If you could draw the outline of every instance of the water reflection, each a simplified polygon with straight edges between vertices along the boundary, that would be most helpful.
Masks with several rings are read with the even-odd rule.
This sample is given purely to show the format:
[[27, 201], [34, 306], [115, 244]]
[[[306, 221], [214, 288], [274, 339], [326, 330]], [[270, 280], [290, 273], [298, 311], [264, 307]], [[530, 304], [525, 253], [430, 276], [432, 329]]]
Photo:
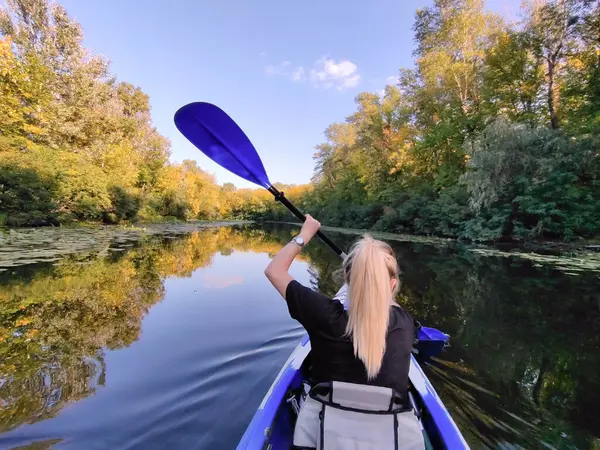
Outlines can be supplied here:
[[[181, 448], [232, 448], [278, 369], [301, 332], [261, 274], [269, 258], [291, 237], [289, 227], [219, 227], [179, 236], [156, 236], [106, 244], [113, 250], [93, 257], [74, 254], [57, 262], [17, 267], [0, 275], [0, 433], [0, 446], [11, 447], [28, 444], [80, 448], [91, 442], [127, 448], [159, 443]], [[598, 448], [600, 424], [597, 405], [600, 399], [600, 283], [593, 271], [574, 277], [522, 259], [491, 257], [455, 247], [392, 242], [403, 271], [403, 286], [398, 300], [423, 322], [452, 334], [452, 347], [425, 369], [474, 449], [502, 447]], [[322, 245], [309, 245], [303, 252], [304, 263], [294, 264], [295, 276], [332, 296], [340, 285], [334, 273], [339, 267], [338, 258]], [[339, 235], [334, 238], [347, 248], [353, 237]]]
[[[2, 274], [0, 296], [0, 431], [5, 431], [25, 423], [31, 423], [55, 416], [65, 404], [87, 397], [106, 382], [105, 351], [129, 346], [139, 338], [142, 320], [152, 306], [163, 299], [165, 292], [164, 279], [171, 276], [188, 277], [197, 269], [208, 266], [217, 252], [226, 255], [235, 250], [274, 253], [280, 246], [280, 237], [258, 230], [224, 227], [196, 232], [176, 239], [151, 238], [121, 252], [113, 252], [107, 257], [82, 261], [75, 255], [62, 259], [57, 266], [42, 265], [32, 274], [31, 267], [23, 267], [23, 278], [17, 270]], [[205, 273], [201, 282], [204, 287], [216, 289], [242, 284], [245, 280], [238, 274]]]
[[404, 247], [399, 253], [407, 266], [409, 260], [419, 261], [418, 266], [407, 270], [405, 295], [411, 300], [412, 308], [428, 323], [434, 323], [453, 335], [453, 347], [442, 357], [454, 364], [440, 364], [432, 372], [432, 380], [444, 393], [446, 401], [453, 404], [453, 413], [477, 440], [493, 447], [503, 443], [514, 443], [525, 447], [550, 446], [556, 448], [585, 448], [594, 446], [592, 436], [600, 434], [600, 424], [597, 406], [600, 395], [600, 357], [597, 351], [600, 346], [599, 280], [593, 273], [573, 277], [547, 267], [536, 267], [528, 260], [481, 257], [470, 252], [455, 252], [430, 249], [416, 253]]
[[[423, 323], [439, 328], [452, 335], [452, 346], [426, 367], [426, 371], [473, 448], [504, 448], [514, 446], [526, 448], [599, 448], [600, 444], [600, 374], [600, 281], [595, 271], [581, 272], [574, 276], [549, 266], [537, 265], [529, 259], [490, 257], [453, 244], [438, 246], [415, 243], [389, 242], [394, 248], [403, 272], [403, 286], [397, 300]], [[314, 285], [331, 295], [337, 288], [333, 275], [338, 263], [326, 253], [326, 248], [309, 248], [314, 272]], [[335, 237], [347, 247], [353, 238], [340, 235]]]

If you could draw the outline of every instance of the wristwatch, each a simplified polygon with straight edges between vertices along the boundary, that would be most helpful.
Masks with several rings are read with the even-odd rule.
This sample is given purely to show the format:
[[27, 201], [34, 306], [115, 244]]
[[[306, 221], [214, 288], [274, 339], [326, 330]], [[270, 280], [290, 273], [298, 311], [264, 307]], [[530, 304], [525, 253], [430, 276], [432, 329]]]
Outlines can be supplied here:
[[292, 239], [292, 241], [295, 243], [301, 248], [303, 248], [305, 244], [304, 240], [301, 236], [297, 236]]

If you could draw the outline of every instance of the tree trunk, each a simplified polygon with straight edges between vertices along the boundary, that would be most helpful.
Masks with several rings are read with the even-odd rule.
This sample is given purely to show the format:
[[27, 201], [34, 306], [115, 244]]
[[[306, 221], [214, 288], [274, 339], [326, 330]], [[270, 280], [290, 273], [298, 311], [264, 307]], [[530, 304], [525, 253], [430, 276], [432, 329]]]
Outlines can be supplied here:
[[555, 72], [556, 62], [554, 58], [547, 58], [548, 72], [548, 88], [547, 97], [548, 109], [550, 117], [550, 125], [552, 129], [558, 129], [560, 125], [558, 115], [556, 109], [556, 99], [554, 81], [554, 76]]
[[503, 227], [500, 239], [500, 241], [509, 242], [513, 240], [514, 223], [514, 219], [516, 218], [519, 208], [520, 204], [513, 200], [511, 208], [511, 212], [504, 224]]

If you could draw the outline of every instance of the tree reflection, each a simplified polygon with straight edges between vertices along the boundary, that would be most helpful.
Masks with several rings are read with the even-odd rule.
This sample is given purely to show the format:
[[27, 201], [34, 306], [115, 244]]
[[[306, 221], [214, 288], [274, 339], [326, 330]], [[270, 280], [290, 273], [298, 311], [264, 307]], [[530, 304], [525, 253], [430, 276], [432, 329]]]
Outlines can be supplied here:
[[[486, 257], [455, 246], [437, 247], [420, 244], [391, 242], [402, 270], [402, 288], [396, 300], [424, 324], [439, 328], [451, 335], [451, 347], [425, 369], [453, 416], [473, 446], [495, 448], [510, 444], [528, 448], [545, 446], [549, 448], [593, 448], [594, 442], [600, 435], [600, 418], [597, 413], [600, 400], [600, 282], [593, 272], [572, 276], [548, 267], [537, 267], [531, 261], [514, 258]], [[308, 249], [315, 271], [313, 285], [331, 295], [339, 285], [332, 284], [333, 271], [340, 266], [320, 248]], [[353, 238], [334, 236], [347, 246]]]
[[[500, 447], [505, 446], [569, 448], [593, 448], [600, 429], [597, 405], [600, 400], [600, 293], [598, 277], [582, 272], [576, 277], [520, 259], [488, 257], [459, 248], [392, 242], [404, 275], [398, 301], [425, 325], [434, 326], [450, 334], [452, 346], [424, 369], [473, 447]], [[59, 266], [38, 266], [35, 271], [28, 267], [21, 275], [0, 277], [0, 431], [55, 416], [65, 404], [91, 395], [105, 380], [104, 350], [128, 346], [139, 337], [143, 317], [164, 295], [163, 281], [167, 276], [189, 277], [196, 269], [209, 266], [217, 252], [225, 256], [237, 250], [275, 254], [298, 228], [265, 225], [208, 229], [179, 237], [154, 237], [102, 258], [85, 260], [72, 257], [61, 260]], [[311, 286], [332, 297], [339, 287], [339, 258], [323, 245], [308, 245], [300, 256], [310, 262]], [[334, 240], [347, 249], [356, 236], [334, 235]]]
[[151, 238], [121, 252], [115, 252], [104, 258], [83, 261], [74, 256], [61, 260], [58, 266], [40, 266], [35, 273], [28, 267], [23, 278], [4, 275], [0, 298], [0, 431], [6, 431], [22, 424], [36, 422], [56, 415], [65, 404], [87, 397], [104, 384], [105, 376], [104, 349], [114, 349], [128, 346], [139, 338], [142, 319], [151, 307], [164, 297], [163, 279], [168, 276], [188, 277], [196, 269], [209, 266], [215, 253], [228, 254], [235, 250], [275, 253], [289, 237], [289, 230], [273, 233], [251, 228], [222, 227], [196, 232], [176, 239]]

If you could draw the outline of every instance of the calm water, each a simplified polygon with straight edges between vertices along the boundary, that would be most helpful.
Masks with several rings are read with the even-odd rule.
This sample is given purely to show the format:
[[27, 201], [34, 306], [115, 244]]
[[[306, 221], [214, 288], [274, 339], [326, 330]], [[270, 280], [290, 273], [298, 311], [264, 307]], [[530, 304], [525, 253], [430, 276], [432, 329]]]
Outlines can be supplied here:
[[[190, 230], [152, 229], [151, 237], [115, 229], [74, 231], [53, 230], [33, 235], [19, 234], [0, 245], [0, 307], [0, 448], [112, 449], [116, 448], [233, 449], [267, 388], [303, 332], [299, 325], [288, 317], [286, 305], [264, 278], [263, 270], [272, 255], [290, 238], [290, 228], [261, 229], [248, 226]], [[439, 328], [452, 335], [452, 346], [425, 369], [473, 448], [600, 448], [600, 284], [598, 271], [561, 269], [544, 261], [489, 255], [450, 246], [392, 242], [403, 270], [403, 288], [398, 300], [425, 324]], [[333, 275], [339, 261], [316, 241], [305, 250], [302, 260], [295, 262], [291, 271], [297, 279], [332, 295], [339, 286]], [[353, 238], [335, 235], [345, 247]]]

